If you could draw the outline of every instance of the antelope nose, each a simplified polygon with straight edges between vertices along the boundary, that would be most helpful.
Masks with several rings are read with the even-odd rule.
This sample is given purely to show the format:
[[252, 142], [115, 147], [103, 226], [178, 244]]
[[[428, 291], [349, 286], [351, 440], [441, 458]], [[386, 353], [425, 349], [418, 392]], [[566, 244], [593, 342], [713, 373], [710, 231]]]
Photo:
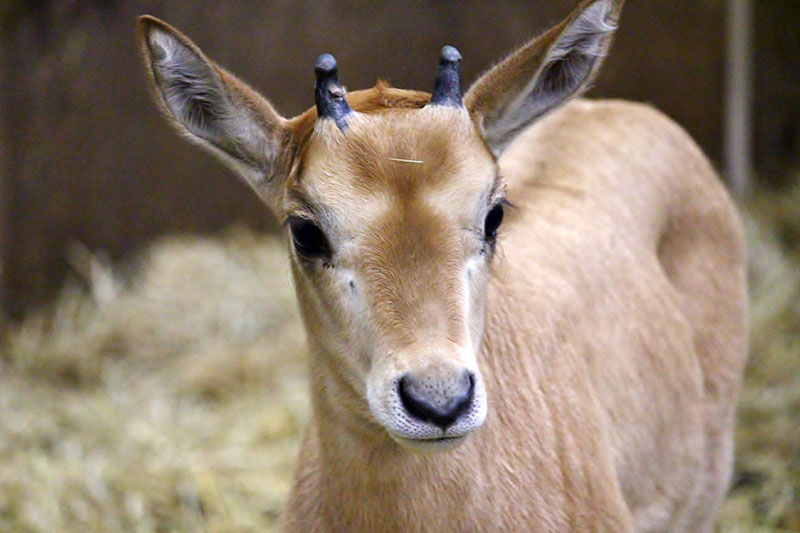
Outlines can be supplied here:
[[458, 377], [444, 380], [435, 380], [428, 377], [409, 374], [404, 375], [401, 379], [398, 386], [400, 399], [407, 412], [414, 417], [420, 420], [432, 423], [444, 431], [472, 406], [475, 384], [475, 375], [465, 369]]

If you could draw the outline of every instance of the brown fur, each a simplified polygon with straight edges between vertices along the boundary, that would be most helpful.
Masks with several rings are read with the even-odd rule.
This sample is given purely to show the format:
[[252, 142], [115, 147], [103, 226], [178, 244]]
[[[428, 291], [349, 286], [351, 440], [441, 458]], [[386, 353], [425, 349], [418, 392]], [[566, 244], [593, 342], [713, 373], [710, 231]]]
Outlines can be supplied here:
[[[304, 260], [291, 248], [293, 274], [310, 345], [313, 417], [303, 443], [285, 520], [288, 531], [709, 531], [731, 472], [733, 415], [746, 352], [746, 300], [743, 238], [733, 204], [705, 157], [683, 130], [650, 107], [624, 102], [575, 100], [544, 116], [517, 137], [496, 162], [478, 130], [509, 84], [518, 91], [523, 76], [576, 16], [569, 20], [482, 77], [465, 99], [467, 109], [425, 107], [429, 94], [390, 88], [385, 84], [347, 95], [354, 112], [344, 133], [311, 110], [291, 120], [281, 119], [268, 104], [216, 65], [225, 83], [281, 140], [277, 164], [251, 182], [279, 217], [304, 216], [322, 227], [336, 254], [325, 262]], [[440, 381], [469, 362], [473, 345], [489, 405], [487, 422], [453, 451], [429, 455], [412, 454], [392, 438], [365, 398], [406, 371], [424, 372]], [[515, 207], [507, 211], [496, 252], [482, 240], [485, 211], [506, 194]], [[464, 264], [475, 265], [464, 282]]]

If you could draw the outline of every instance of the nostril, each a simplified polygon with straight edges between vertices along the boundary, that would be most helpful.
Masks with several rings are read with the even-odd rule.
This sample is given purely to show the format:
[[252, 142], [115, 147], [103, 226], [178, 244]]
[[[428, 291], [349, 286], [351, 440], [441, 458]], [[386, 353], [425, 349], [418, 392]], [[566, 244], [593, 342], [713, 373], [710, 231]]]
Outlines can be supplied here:
[[465, 370], [462, 375], [458, 388], [459, 392], [458, 396], [467, 402], [467, 408], [471, 403], [474, 393], [475, 381], [475, 376], [472, 372]]
[[467, 392], [470, 398], [474, 395], [475, 381], [475, 374], [469, 371], [465, 371], [462, 379], [467, 382], [468, 391]]
[[410, 374], [404, 375], [398, 383], [398, 394], [404, 407], [409, 414], [418, 419], [435, 424], [445, 430], [471, 407], [474, 394], [475, 382], [475, 374], [466, 370], [455, 383], [451, 382], [448, 387], [441, 384], [433, 384], [428, 380], [417, 378]]

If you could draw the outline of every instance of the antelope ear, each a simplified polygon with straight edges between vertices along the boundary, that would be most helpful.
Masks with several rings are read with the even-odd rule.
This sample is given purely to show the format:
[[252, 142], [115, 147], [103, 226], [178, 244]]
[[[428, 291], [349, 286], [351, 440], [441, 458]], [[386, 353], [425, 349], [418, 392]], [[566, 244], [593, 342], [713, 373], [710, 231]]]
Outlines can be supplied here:
[[241, 175], [270, 206], [274, 207], [277, 197], [274, 187], [287, 172], [286, 163], [291, 136], [287, 123], [266, 100], [245, 84], [209, 60], [195, 44], [177, 30], [159, 19], [149, 16], [141, 16], [137, 22], [137, 37], [154, 97], [164, 113], [173, 124], [192, 141], [208, 150]]
[[516, 135], [538, 117], [587, 89], [599, 69], [600, 64], [610, 45], [623, 0], [587, 0], [561, 23], [544, 34], [528, 43], [491, 69], [476, 81], [465, 96], [465, 104], [478, 125], [485, 140], [498, 157]]

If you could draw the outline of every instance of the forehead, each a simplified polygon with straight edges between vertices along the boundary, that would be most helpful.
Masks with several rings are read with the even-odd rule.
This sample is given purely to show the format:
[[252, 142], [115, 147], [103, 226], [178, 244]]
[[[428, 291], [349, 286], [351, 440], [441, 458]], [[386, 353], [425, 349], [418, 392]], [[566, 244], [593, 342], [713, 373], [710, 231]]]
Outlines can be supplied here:
[[289, 192], [331, 210], [354, 209], [363, 214], [378, 209], [395, 208], [401, 204], [408, 208], [421, 204], [464, 208], [464, 202], [475, 203], [488, 194], [495, 178], [494, 159], [476, 131], [465, 109], [439, 106], [416, 109], [388, 109], [378, 113], [353, 113], [344, 132], [338, 130], [333, 121], [327, 120], [317, 123], [303, 152], [301, 170], [289, 183]]

